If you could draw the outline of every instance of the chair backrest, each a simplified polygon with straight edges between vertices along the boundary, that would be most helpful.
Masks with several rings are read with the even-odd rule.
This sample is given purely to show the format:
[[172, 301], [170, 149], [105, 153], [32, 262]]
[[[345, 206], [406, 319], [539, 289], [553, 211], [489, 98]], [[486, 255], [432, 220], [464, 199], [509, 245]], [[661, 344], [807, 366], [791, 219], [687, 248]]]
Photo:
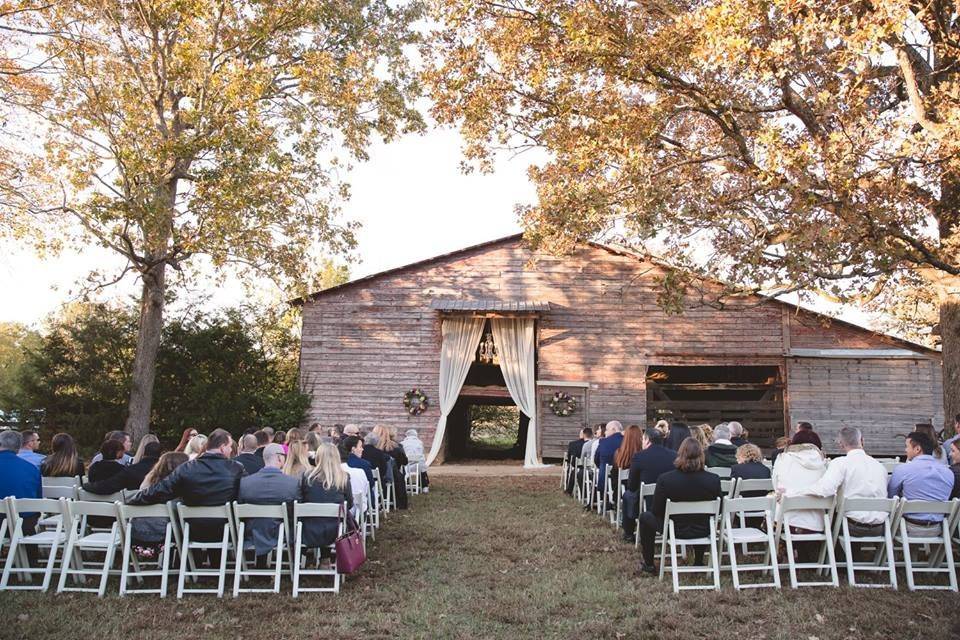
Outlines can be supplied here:
[[878, 459], [878, 460], [886, 470], [888, 474], [893, 472], [893, 470], [903, 463], [896, 459]]
[[899, 513], [903, 514], [924, 513], [950, 515], [957, 506], [957, 501], [942, 502], [938, 501], [911, 500], [900, 499]]
[[42, 484], [44, 488], [49, 487], [79, 487], [81, 483], [78, 475], [73, 477], [42, 477]]
[[761, 460], [762, 464], [768, 468], [772, 468], [774, 463], [770, 460], [765, 458]]
[[77, 490], [79, 500], [89, 502], [107, 502], [111, 503], [116, 502], [123, 502], [124, 500], [123, 491], [111, 494], [103, 495], [90, 492], [81, 488]]
[[665, 520], [677, 515], [709, 515], [718, 516], [720, 509], [721, 500], [719, 498], [709, 501], [674, 502], [668, 498], [665, 512]]
[[656, 487], [656, 483], [640, 483], [639, 496], [642, 498], [654, 495]]
[[773, 484], [772, 479], [748, 479], [740, 478], [735, 493], [735, 497], [740, 497], [744, 492], [757, 491], [762, 491], [773, 492]]
[[136, 489], [123, 489], [120, 493], [123, 499], [122, 502], [126, 503], [134, 496], [140, 492]]
[[624, 469], [618, 469], [618, 482], [622, 484], [627, 482], [629, 477], [629, 468]]
[[237, 520], [252, 518], [283, 518], [286, 513], [286, 508], [284, 504], [274, 505], [266, 505], [252, 504], [233, 502], [233, 509], [234, 515]]
[[838, 501], [838, 514], [842, 514], [855, 511], [862, 512], [868, 511], [892, 514], [897, 510], [899, 500], [896, 498], [875, 498], [855, 497], [853, 498], [844, 498]]
[[230, 504], [211, 506], [189, 506], [179, 503], [177, 506], [177, 512], [181, 520], [192, 518], [220, 519], [228, 521], [232, 520], [231, 508]]
[[62, 498], [58, 499], [38, 498], [40, 499], [24, 498], [14, 498], [12, 497], [8, 499], [8, 507], [10, 516], [15, 518], [24, 513], [59, 514], [64, 513], [66, 501]]
[[73, 501], [66, 503], [66, 508], [71, 517], [75, 519], [84, 516], [97, 516], [114, 518], [115, 519], [119, 517], [119, 512], [115, 503], [110, 503], [102, 501], [88, 502], [90, 501]]
[[146, 505], [135, 505], [119, 504], [119, 512], [121, 519], [125, 522], [137, 518], [164, 518], [171, 519], [172, 515], [170, 509], [166, 503]]
[[780, 509], [782, 513], [800, 510], [816, 510], [831, 511], [835, 503], [835, 497], [792, 496], [794, 497], [783, 497]]
[[728, 467], [707, 467], [705, 470], [716, 475], [722, 478], [729, 478], [731, 475], [731, 469]]
[[344, 503], [303, 503], [296, 501], [293, 506], [293, 516], [294, 520], [304, 517], [341, 517], [341, 513], [346, 513], [346, 508]]
[[776, 498], [772, 496], [759, 496], [761, 497], [733, 498], [724, 499], [722, 507], [723, 514], [754, 513], [768, 511], [771, 515], [775, 512], [776, 506]]
[[44, 485], [42, 488], [42, 494], [43, 498], [57, 499], [62, 498], [70, 500], [74, 500], [78, 498], [78, 492], [77, 487], [73, 486], [57, 485]]
[[721, 490], [724, 495], [731, 495], [735, 489], [737, 484], [737, 479], [729, 478], [721, 478]]

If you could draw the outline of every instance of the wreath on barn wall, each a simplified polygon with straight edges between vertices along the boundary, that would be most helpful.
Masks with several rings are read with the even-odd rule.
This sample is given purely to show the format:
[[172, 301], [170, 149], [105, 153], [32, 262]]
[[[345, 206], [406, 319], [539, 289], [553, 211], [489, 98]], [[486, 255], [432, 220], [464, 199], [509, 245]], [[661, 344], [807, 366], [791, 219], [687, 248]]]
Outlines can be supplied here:
[[549, 404], [550, 408], [557, 416], [564, 417], [572, 415], [577, 410], [577, 400], [565, 392], [556, 392], [553, 396]]
[[404, 394], [403, 401], [404, 406], [409, 414], [415, 416], [425, 412], [429, 404], [427, 396], [418, 388], [414, 388]]

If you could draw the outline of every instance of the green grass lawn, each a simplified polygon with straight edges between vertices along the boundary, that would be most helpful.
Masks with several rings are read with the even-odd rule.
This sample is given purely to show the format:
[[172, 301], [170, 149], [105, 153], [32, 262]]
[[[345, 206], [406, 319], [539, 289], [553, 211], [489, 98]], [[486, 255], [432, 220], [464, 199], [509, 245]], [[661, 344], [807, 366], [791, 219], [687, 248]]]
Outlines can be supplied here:
[[249, 595], [239, 599], [192, 596], [180, 600], [150, 596], [97, 598], [91, 594], [51, 595], [0, 592], [0, 638], [108, 639], [217, 638], [458, 638], [642, 638], [676, 640], [691, 638], [776, 638], [805, 640], [835, 638], [944, 638], [960, 636], [960, 599], [956, 594], [839, 588], [764, 590], [735, 593], [726, 577], [723, 591], [673, 594], [668, 581], [633, 577], [637, 559], [633, 546], [620, 543], [614, 530], [561, 494], [554, 478], [436, 478], [429, 495], [413, 498], [410, 511], [389, 516], [372, 548], [369, 562], [359, 575], [347, 581], [341, 594], [308, 594], [294, 600], [288, 595]]

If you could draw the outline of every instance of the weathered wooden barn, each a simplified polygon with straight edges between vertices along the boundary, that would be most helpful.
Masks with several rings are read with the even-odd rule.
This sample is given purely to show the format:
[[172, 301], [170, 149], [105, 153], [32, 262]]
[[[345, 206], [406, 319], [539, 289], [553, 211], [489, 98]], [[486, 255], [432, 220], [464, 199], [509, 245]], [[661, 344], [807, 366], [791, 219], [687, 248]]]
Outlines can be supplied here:
[[[941, 360], [938, 352], [777, 301], [757, 298], [719, 311], [690, 296], [681, 315], [667, 314], [658, 303], [665, 267], [636, 254], [591, 242], [569, 256], [533, 255], [518, 234], [366, 277], [319, 292], [298, 301], [303, 305], [301, 377], [314, 394], [308, 420], [323, 423], [391, 424], [402, 431], [414, 426], [429, 446], [440, 416], [438, 397], [442, 319], [456, 316], [535, 318], [536, 445], [541, 457], [560, 457], [582, 426], [617, 418], [625, 424], [650, 423], [665, 415], [691, 423], [739, 420], [748, 428], [752, 440], [769, 445], [799, 419], [812, 422], [830, 451], [838, 428], [848, 425], [862, 428], [871, 452], [902, 452], [901, 435], [921, 420], [942, 424]], [[513, 404], [498, 367], [483, 360], [480, 346], [447, 423], [446, 440], [454, 447], [465, 440], [470, 428], [471, 406]], [[404, 410], [403, 394], [413, 388], [421, 388], [431, 402], [428, 409], [415, 417]], [[567, 393], [579, 402], [572, 416], [558, 417], [548, 405], [555, 392]], [[490, 341], [488, 320], [480, 343]]]

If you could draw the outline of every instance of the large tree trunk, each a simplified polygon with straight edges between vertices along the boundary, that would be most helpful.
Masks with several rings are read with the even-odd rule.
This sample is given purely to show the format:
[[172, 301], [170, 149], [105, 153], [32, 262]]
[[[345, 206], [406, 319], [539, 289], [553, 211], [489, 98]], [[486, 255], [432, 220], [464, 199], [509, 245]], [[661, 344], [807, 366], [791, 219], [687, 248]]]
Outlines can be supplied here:
[[939, 324], [942, 339], [944, 428], [949, 432], [953, 431], [954, 420], [955, 416], [960, 415], [960, 300], [954, 299], [941, 299], [940, 306], [940, 320]]
[[165, 263], [161, 262], [142, 275], [143, 282], [136, 353], [132, 370], [132, 385], [125, 430], [129, 433], [135, 442], [148, 433], [150, 424], [157, 355], [163, 326], [163, 317], [165, 286]]

